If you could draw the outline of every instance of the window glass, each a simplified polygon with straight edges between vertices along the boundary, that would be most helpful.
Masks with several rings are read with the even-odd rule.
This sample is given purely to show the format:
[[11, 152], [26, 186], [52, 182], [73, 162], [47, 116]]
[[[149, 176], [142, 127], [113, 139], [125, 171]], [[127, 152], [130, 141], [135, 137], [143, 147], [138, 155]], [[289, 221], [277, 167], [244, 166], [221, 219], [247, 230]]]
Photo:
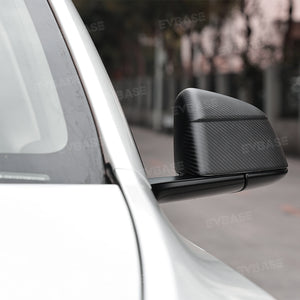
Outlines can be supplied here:
[[[0, 114], [0, 153], [52, 153], [63, 149], [67, 145], [68, 136], [66, 124], [63, 112], [53, 78], [41, 43], [24, 1], [20, 0], [2, 1], [0, 13], [0, 63], [1, 67], [0, 72], [1, 93]], [[37, 82], [46, 84], [36, 84]]]
[[105, 183], [105, 173], [99, 139], [88, 103], [72, 60], [51, 10], [47, 1], [25, 0], [0, 0], [0, 122], [0, 182], [17, 183]]

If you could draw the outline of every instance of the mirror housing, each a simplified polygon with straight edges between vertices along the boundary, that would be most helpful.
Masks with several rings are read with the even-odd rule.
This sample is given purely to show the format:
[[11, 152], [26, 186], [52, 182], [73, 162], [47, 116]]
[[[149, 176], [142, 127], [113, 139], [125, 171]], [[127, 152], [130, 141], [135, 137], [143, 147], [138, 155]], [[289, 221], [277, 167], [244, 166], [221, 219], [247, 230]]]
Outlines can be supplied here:
[[151, 179], [153, 191], [160, 200], [167, 201], [191, 197], [197, 197], [225, 192], [237, 192], [249, 188], [270, 183], [286, 174], [288, 165], [279, 139], [275, 134], [265, 114], [257, 108], [245, 102], [226, 96], [198, 89], [189, 88], [181, 92], [176, 99], [174, 114], [174, 152], [175, 166], [178, 176], [171, 178]]

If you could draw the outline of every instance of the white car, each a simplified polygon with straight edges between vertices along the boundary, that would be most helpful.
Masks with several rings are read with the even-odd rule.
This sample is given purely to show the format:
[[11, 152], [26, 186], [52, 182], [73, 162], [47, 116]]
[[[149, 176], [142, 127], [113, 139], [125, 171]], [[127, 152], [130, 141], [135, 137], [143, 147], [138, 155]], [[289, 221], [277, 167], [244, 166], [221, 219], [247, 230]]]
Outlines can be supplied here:
[[[208, 300], [223, 299], [268, 300], [273, 298], [232, 269], [179, 235], [161, 212], [158, 202], [227, 191], [238, 191], [252, 185], [264, 183], [280, 177], [287, 172], [287, 165], [280, 146], [264, 114], [252, 106], [226, 97], [197, 90], [189, 89], [180, 94], [177, 101], [179, 112], [175, 117], [175, 160], [179, 177], [148, 179], [114, 89], [88, 33], [75, 8], [70, 0], [0, 0], [0, 183], [0, 300], [73, 300], [77, 299], [118, 300]], [[210, 106], [208, 99], [213, 99], [214, 106]]]

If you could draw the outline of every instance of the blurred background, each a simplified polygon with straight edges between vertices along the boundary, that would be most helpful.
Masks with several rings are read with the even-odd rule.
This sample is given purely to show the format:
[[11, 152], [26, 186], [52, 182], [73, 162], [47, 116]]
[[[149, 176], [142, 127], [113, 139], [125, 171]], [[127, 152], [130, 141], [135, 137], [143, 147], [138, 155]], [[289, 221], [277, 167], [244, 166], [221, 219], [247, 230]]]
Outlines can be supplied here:
[[255, 105], [266, 112], [288, 156], [290, 173], [280, 182], [271, 186], [238, 194], [197, 199], [161, 205], [163, 211], [178, 231], [198, 245], [222, 260], [268, 291], [278, 299], [287, 300], [300, 300], [300, 243], [299, 239], [300, 219], [299, 187], [300, 179], [300, 0], [182, 0], [173, 1], [155, 0], [73, 0], [80, 13], [106, 67], [132, 130], [149, 177], [159, 177], [174, 174], [172, 135], [174, 102], [178, 93], [186, 87], [195, 87], [228, 95]]

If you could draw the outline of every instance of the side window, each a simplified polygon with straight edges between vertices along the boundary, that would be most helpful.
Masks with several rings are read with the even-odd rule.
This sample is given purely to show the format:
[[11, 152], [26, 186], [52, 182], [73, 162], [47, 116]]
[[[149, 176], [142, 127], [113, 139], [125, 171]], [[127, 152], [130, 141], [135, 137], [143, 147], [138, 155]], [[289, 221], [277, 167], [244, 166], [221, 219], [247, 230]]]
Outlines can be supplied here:
[[51, 10], [46, 1], [24, 0], [0, 0], [0, 61], [1, 65], [0, 74], [0, 182], [13, 183], [31, 183], [35, 182], [44, 183], [54, 183], [85, 184], [105, 183], [105, 174], [100, 144], [92, 115], [83, 89], [72, 60]]

